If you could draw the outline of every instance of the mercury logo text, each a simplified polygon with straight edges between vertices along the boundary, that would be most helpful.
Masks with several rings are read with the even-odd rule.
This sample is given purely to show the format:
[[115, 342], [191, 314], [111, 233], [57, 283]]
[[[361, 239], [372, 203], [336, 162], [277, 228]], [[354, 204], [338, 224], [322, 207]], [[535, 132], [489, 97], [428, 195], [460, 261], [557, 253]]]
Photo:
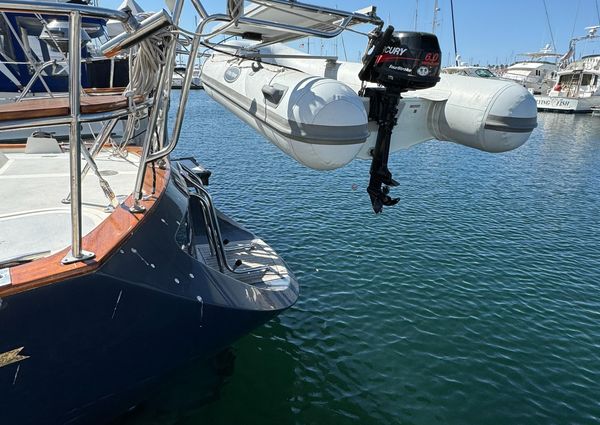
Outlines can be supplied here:
[[389, 46], [386, 46], [383, 51], [383, 53], [388, 53], [388, 54], [401, 56], [409, 49], [405, 48]]

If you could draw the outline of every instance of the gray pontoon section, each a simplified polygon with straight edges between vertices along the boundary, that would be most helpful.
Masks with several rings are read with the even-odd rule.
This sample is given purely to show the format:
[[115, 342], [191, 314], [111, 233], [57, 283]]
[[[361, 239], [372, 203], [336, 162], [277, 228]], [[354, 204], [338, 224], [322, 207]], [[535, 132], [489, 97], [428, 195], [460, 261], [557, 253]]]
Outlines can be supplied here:
[[[237, 109], [249, 120], [258, 120], [262, 126], [267, 127], [281, 136], [291, 141], [316, 145], [332, 145], [336, 146], [362, 144], [369, 135], [367, 123], [356, 125], [338, 125], [334, 122], [327, 124], [313, 124], [295, 121], [291, 118], [285, 118], [280, 115], [269, 110], [266, 103], [261, 103], [242, 94], [210, 77], [205, 74], [203, 78], [204, 84], [211, 92], [211, 96], [229, 109]], [[309, 89], [303, 89], [308, 95], [312, 94]], [[317, 78], [307, 76], [307, 78]]]

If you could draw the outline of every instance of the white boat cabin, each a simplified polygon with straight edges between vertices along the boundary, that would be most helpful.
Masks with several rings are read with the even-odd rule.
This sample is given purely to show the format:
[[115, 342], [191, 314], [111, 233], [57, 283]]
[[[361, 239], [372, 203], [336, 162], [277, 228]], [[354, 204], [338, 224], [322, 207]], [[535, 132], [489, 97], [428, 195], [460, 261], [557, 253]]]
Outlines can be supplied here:
[[549, 93], [549, 97], [585, 98], [600, 95], [599, 91], [600, 75], [600, 55], [591, 55], [569, 64], [565, 70], [558, 73], [558, 80]]
[[600, 55], [591, 55], [570, 63], [564, 70], [559, 71], [555, 84], [546, 96], [536, 96], [538, 110], [543, 111], [578, 112], [588, 113], [592, 111], [594, 107], [600, 106]]
[[553, 87], [557, 74], [558, 68], [556, 63], [541, 61], [530, 61], [526, 62], [518, 62], [508, 67], [502, 77], [502, 78], [514, 81], [528, 89], [534, 94], [546, 94]]
[[538, 52], [520, 54], [526, 58], [517, 62], [508, 67], [501, 77], [510, 80], [514, 81], [526, 88], [535, 95], [543, 95], [547, 94], [554, 84], [558, 70], [558, 66], [557, 62], [563, 55], [557, 53], [551, 48], [550, 44], [548, 44]]

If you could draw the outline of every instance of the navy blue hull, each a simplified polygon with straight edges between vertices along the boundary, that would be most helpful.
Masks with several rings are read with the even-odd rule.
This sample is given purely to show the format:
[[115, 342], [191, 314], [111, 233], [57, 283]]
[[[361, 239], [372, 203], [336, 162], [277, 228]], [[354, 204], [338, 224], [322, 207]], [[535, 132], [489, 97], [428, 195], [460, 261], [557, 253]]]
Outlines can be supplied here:
[[178, 246], [177, 231], [188, 208], [189, 197], [171, 181], [164, 194], [132, 236], [94, 273], [49, 285], [2, 299], [0, 307], [0, 354], [23, 347], [19, 354], [29, 358], [0, 368], [0, 424], [24, 424], [102, 423], [116, 416], [143, 399], [148, 391], [169, 372], [191, 361], [208, 358], [294, 303], [299, 293], [295, 281], [285, 290], [273, 291], [253, 287], [222, 275], [189, 255]]

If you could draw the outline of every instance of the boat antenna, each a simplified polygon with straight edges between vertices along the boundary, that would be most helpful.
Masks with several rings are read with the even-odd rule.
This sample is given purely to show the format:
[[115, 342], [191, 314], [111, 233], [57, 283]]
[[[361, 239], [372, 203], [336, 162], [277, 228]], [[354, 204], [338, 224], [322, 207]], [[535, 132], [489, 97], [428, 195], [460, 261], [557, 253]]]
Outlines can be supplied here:
[[455, 65], [457, 66], [459, 65], [458, 61], [457, 46], [456, 37], [455, 26], [454, 9], [453, 4], [453, 0], [450, 0], [451, 11], [452, 23], [452, 27], [453, 37], [454, 47]]
[[556, 51], [556, 47], [554, 39], [553, 33], [550, 22], [546, 0], [543, 0], [544, 7], [547, 20], [547, 22], [549, 30], [552, 43], [553, 50]]
[[[571, 39], [574, 37], [577, 20], [580, 7], [581, 0], [578, 0], [575, 16], [574, 22], [571, 35], [570, 37]], [[596, 7], [597, 5], [597, 0], [596, 2]]]

